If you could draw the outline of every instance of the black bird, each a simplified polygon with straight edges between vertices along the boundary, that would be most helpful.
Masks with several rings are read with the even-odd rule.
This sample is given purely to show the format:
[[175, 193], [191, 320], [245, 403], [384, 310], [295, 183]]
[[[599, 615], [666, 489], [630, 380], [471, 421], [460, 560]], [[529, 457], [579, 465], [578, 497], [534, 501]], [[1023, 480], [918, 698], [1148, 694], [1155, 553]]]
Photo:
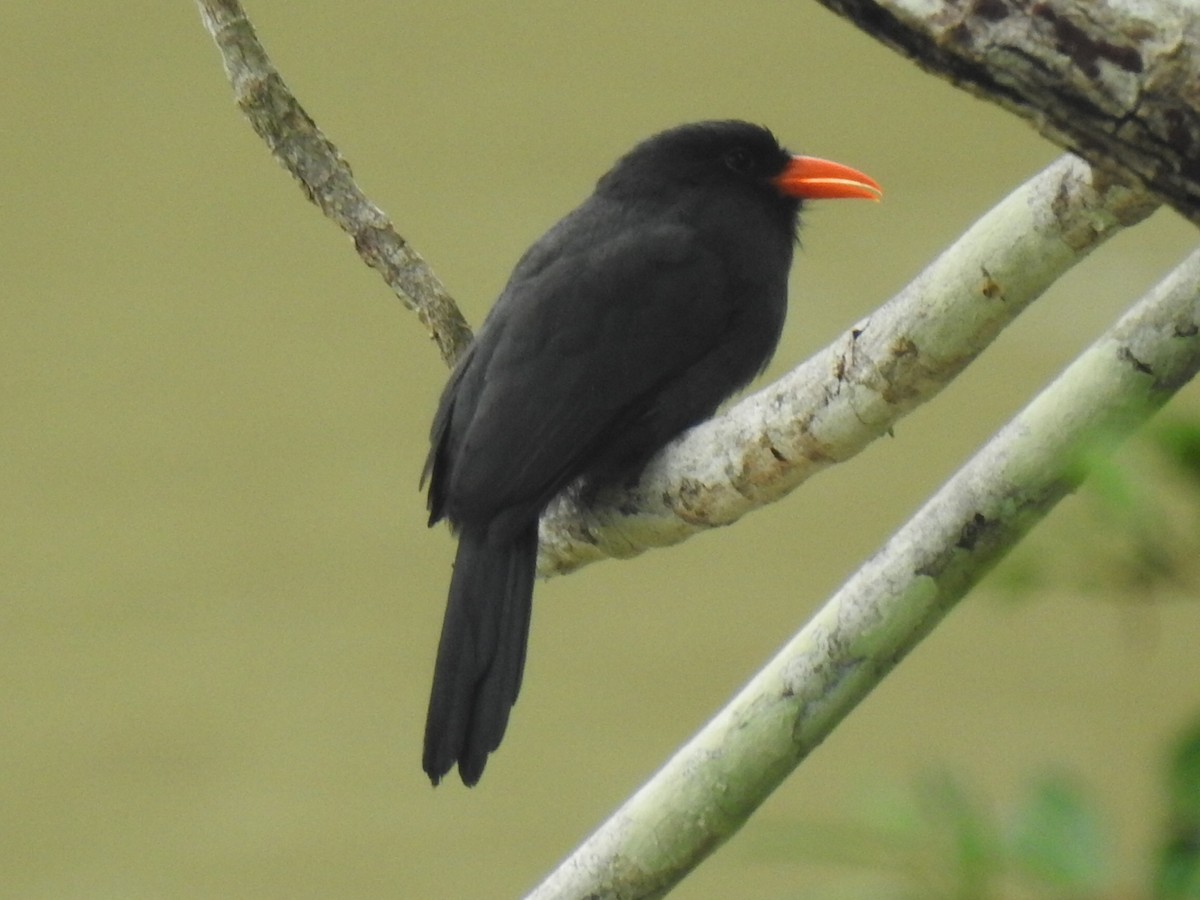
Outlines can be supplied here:
[[428, 481], [429, 524], [447, 519], [460, 539], [437, 657], [425, 736], [423, 768], [435, 785], [456, 763], [463, 783], [474, 786], [501, 740], [521, 683], [529, 628], [540, 515], [554, 495], [577, 481], [585, 492], [633, 476], [672, 438], [711, 415], [722, 401], [762, 371], [776, 347], [785, 317], [788, 275], [804, 198], [880, 198], [879, 185], [858, 171], [825, 160], [789, 155], [767, 129], [739, 121], [711, 121], [669, 129], [638, 144], [598, 181], [593, 194], [540, 238], [519, 260], [507, 285], [447, 382], [431, 428], [431, 448], [421, 481]]

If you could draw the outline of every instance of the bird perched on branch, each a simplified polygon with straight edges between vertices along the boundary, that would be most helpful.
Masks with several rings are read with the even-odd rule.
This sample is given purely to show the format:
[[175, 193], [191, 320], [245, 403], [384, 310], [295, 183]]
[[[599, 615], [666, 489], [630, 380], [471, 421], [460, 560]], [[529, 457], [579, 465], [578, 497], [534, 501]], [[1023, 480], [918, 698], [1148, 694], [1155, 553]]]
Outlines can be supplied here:
[[586, 491], [636, 475], [653, 455], [681, 432], [712, 415], [718, 405], [762, 370], [776, 347], [785, 317], [788, 279], [802, 203], [812, 198], [880, 198], [880, 187], [864, 174], [835, 162], [788, 154], [767, 129], [739, 121], [710, 121], [669, 129], [638, 144], [598, 181], [593, 194], [546, 233], [522, 256], [498, 300], [449, 378], [433, 421], [426, 469], [430, 525], [447, 518], [459, 541], [437, 657], [425, 734], [423, 768], [435, 785], [456, 763], [464, 784], [475, 785], [502, 738], [521, 683], [528, 639], [541, 513], [557, 492], [578, 481]]

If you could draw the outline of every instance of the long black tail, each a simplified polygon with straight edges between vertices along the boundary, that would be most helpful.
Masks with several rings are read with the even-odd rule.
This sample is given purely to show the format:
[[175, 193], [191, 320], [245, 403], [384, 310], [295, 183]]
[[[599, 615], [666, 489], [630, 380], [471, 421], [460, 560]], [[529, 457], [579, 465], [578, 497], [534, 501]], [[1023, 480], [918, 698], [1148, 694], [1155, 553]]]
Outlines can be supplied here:
[[423, 768], [435, 786], [457, 761], [460, 777], [470, 787], [480, 779], [489, 754], [499, 746], [521, 683], [528, 638], [537, 550], [537, 520], [512, 539], [499, 544], [482, 534], [465, 530], [461, 533], [438, 650], [425, 733]]

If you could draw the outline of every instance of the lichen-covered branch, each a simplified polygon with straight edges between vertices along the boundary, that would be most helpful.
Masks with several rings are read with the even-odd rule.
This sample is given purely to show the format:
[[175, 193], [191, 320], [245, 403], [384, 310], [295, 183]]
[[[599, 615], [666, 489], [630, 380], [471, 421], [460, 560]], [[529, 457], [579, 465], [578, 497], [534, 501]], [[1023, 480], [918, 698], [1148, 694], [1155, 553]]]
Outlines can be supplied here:
[[606, 556], [628, 557], [650, 547], [680, 542], [700, 530], [730, 524], [748, 511], [784, 496], [817, 471], [853, 456], [945, 386], [1052, 283], [1112, 235], [1142, 220], [1158, 205], [1143, 192], [1127, 187], [1070, 156], [1057, 160], [990, 211], [898, 295], [810, 360], [713, 420], [694, 428], [662, 453], [634, 487], [602, 494], [599, 502], [581, 508], [569, 494], [556, 501], [542, 521], [541, 572], [560, 574]]
[[993, 439], [860, 569], [730, 704], [530, 895], [530, 900], [655, 898], [663, 895], [744, 823], [768, 795], [945, 615], [1083, 476], [1081, 463], [1098, 437], [1108, 446], [1137, 427], [1200, 370], [1200, 254], [1196, 252], [1144, 298]]
[[202, 19], [220, 51], [238, 105], [279, 162], [297, 179], [308, 198], [353, 239], [356, 249], [365, 262], [380, 273], [389, 286], [429, 329], [443, 359], [451, 364], [471, 340], [471, 331], [454, 301], [421, 256], [395, 230], [389, 218], [355, 184], [349, 165], [296, 100], [271, 62], [237, 0], [197, 0]]
[[930, 72], [1030, 120], [1047, 137], [1096, 165], [1126, 173], [1196, 224], [1200, 224], [1200, 5], [1176, 0], [818, 0]]

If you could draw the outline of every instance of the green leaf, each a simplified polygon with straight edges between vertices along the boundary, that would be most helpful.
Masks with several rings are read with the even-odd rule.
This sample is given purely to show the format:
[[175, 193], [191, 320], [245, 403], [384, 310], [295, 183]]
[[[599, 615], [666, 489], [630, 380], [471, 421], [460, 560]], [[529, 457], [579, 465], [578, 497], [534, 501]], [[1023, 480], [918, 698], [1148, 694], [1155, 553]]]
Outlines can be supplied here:
[[947, 770], [927, 772], [919, 781], [918, 796], [926, 813], [934, 840], [940, 839], [945, 847], [943, 869], [953, 882], [945, 896], [965, 898], [984, 898], [992, 895], [1003, 866], [1003, 846], [987, 810], [969, 793], [960, 780]]
[[1161, 850], [1154, 895], [1159, 900], [1200, 900], [1200, 719], [1187, 729], [1177, 745], [1167, 772], [1167, 799], [1168, 815], [1166, 833]]
[[1159, 448], [1178, 469], [1200, 487], [1200, 421], [1175, 420], [1163, 423], [1153, 430], [1153, 437]]
[[1108, 879], [1107, 865], [1108, 851], [1098, 816], [1091, 807], [1082, 789], [1063, 776], [1047, 776], [1035, 783], [1030, 796], [1016, 821], [1011, 838], [1011, 852], [1014, 866], [1051, 887], [1082, 893], [1098, 892]]

